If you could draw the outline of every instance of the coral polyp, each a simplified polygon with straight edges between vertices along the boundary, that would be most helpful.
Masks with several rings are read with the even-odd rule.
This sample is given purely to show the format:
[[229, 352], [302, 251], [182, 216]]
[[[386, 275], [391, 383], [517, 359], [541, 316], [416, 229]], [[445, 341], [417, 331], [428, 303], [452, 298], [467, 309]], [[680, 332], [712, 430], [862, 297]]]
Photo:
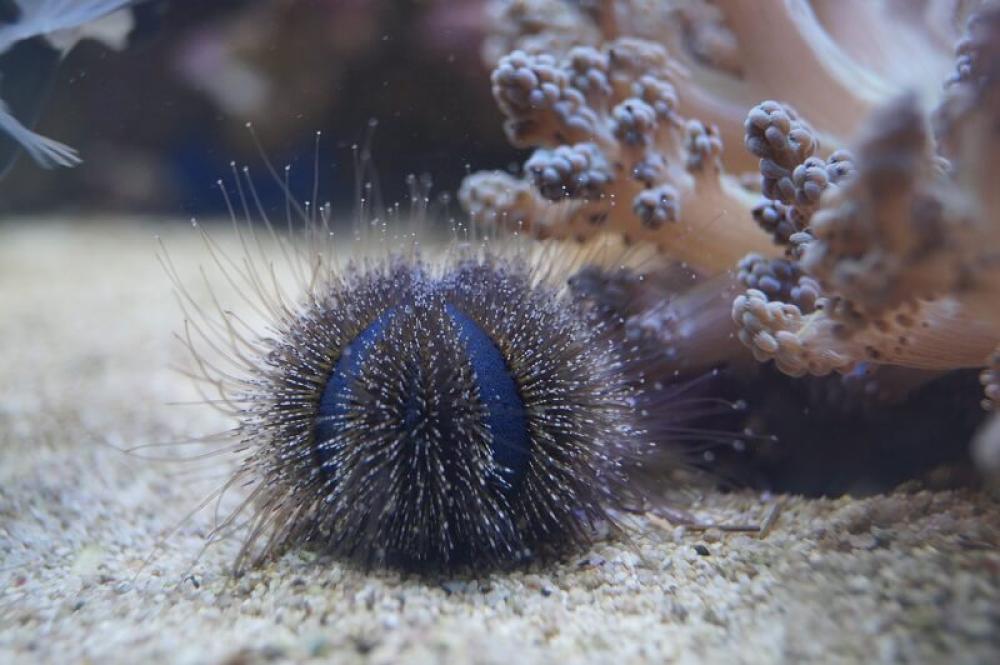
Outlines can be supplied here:
[[[475, 174], [467, 179], [458, 195], [475, 222], [523, 228], [539, 237], [584, 240], [611, 230], [632, 242], [648, 242], [697, 269], [716, 274], [750, 251], [768, 252], [771, 244], [766, 235], [744, 221], [742, 214], [754, 204], [755, 197], [721, 169], [721, 144], [714, 128], [679, 114], [668, 54], [657, 44], [625, 38], [597, 47], [576, 47], [560, 62], [548, 54], [532, 55], [518, 50], [502, 58], [493, 73], [493, 93], [507, 120], [504, 128], [513, 144], [538, 148], [525, 164], [525, 184], [500, 171]], [[726, 245], [714, 241], [717, 234], [731, 239]]]

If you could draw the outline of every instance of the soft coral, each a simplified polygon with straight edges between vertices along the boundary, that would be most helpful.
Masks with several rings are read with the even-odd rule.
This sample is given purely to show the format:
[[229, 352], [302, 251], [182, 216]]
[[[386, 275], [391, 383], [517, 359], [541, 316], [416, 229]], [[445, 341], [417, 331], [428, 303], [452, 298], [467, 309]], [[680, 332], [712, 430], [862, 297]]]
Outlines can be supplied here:
[[[951, 65], [950, 50], [970, 3], [957, 0], [924, 0], [906, 3], [890, 0], [605, 0], [583, 3], [564, 0], [502, 0], [492, 3], [492, 34], [484, 53], [489, 64], [495, 65], [501, 56], [516, 49], [560, 57], [575, 45], [597, 46], [626, 34], [656, 43], [666, 48], [674, 71], [680, 113], [716, 127], [725, 144], [736, 146], [740, 141], [745, 110], [763, 98], [781, 99], [812, 120], [825, 145], [843, 145], [872, 110], [907, 87], [919, 87], [929, 99]], [[744, 152], [732, 149], [723, 156], [728, 169], [735, 172], [752, 166]]]
[[459, 197], [475, 220], [523, 228], [539, 236], [583, 240], [608, 231], [620, 234], [630, 242], [646, 241], [705, 275], [723, 272], [748, 251], [773, 252], [768, 236], [744, 221], [756, 198], [736, 179], [723, 173], [720, 158], [722, 147], [714, 128], [679, 114], [670, 60], [662, 46], [624, 37], [600, 48], [575, 47], [562, 59], [516, 51], [501, 59], [492, 76], [494, 97], [507, 119], [504, 126], [512, 144], [538, 147], [525, 164], [523, 181], [503, 172], [477, 173], [466, 179]]
[[[970, 19], [970, 37], [959, 45], [958, 67], [936, 116], [938, 133], [949, 159], [938, 156], [925, 119], [914, 98], [906, 95], [876, 113], [858, 147], [856, 162], [841, 179], [817, 179], [815, 195], [805, 197], [788, 174], [807, 169], [805, 155], [776, 151], [786, 158], [779, 169], [772, 167], [771, 149], [758, 139], [760, 118], [781, 105], [766, 103], [751, 112], [747, 122], [747, 143], [760, 157], [766, 192], [779, 198], [786, 226], [795, 226], [797, 269], [820, 285], [823, 295], [812, 312], [752, 289], [734, 302], [734, 317], [742, 328], [741, 337], [761, 359], [773, 357], [784, 370], [792, 374], [846, 371], [863, 360], [933, 369], [981, 366], [1000, 336], [1000, 204], [993, 181], [1000, 164], [1000, 45], [1000, 8], [992, 7]], [[768, 186], [776, 172], [778, 184]]]
[[[475, 220], [529, 230], [538, 237], [583, 239], [606, 232], [649, 243], [694, 272], [693, 287], [675, 289], [625, 321], [626, 334], [641, 336], [681, 371], [740, 361], [730, 342], [737, 338], [788, 375], [843, 373], [845, 382], [861, 375], [877, 394], [901, 395], [955, 368], [982, 367], [1000, 339], [997, 308], [1000, 189], [993, 186], [1000, 156], [996, 94], [997, 8], [975, 12], [932, 131], [923, 110], [945, 75], [960, 19], [975, 3], [947, 0], [908, 3], [855, 0], [674, 1], [612, 0], [586, 3], [523, 0], [501, 4], [519, 11], [519, 23], [500, 11], [504, 45], [517, 50], [499, 61], [492, 83], [513, 144], [538, 149], [520, 177], [502, 172], [473, 174], [465, 181], [460, 197]], [[531, 7], [566, 11], [558, 32], [518, 32]], [[754, 161], [762, 176], [756, 189], [740, 172]], [[995, 387], [996, 369], [983, 380]], [[761, 98], [781, 99], [752, 107]]]
[[741, 337], [761, 359], [772, 358], [789, 374], [824, 374], [834, 370], [847, 371], [859, 362], [870, 361], [931, 369], [978, 366], [1000, 338], [996, 324], [984, 318], [997, 296], [988, 278], [990, 245], [950, 177], [931, 154], [925, 121], [907, 97], [879, 112], [857, 152], [857, 173], [838, 184], [827, 183], [814, 211], [803, 205], [789, 208], [805, 224], [796, 249], [798, 271], [820, 286], [823, 296], [806, 312], [796, 304], [775, 299], [755, 288], [734, 302], [734, 316], [741, 327]]

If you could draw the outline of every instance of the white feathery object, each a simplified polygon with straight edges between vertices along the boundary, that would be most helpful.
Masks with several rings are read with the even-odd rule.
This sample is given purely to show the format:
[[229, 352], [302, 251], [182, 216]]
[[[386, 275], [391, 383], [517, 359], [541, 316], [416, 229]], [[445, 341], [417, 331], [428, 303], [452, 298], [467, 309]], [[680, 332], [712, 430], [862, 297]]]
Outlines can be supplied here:
[[[0, 54], [5, 53], [14, 43], [41, 35], [47, 35], [62, 30], [73, 29], [135, 3], [137, 0], [15, 0], [22, 13], [17, 22], [0, 27]], [[0, 98], [0, 130], [13, 138], [40, 165], [46, 168], [57, 166], [73, 167], [82, 161], [73, 148], [32, 131], [25, 126], [10, 113], [6, 104]]]

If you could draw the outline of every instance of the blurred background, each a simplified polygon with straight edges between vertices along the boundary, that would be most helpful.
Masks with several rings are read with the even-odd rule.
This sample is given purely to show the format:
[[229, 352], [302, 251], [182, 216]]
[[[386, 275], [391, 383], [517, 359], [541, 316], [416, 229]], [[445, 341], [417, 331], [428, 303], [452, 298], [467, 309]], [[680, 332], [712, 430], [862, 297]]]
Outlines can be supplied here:
[[143, 5], [128, 47], [119, 53], [94, 40], [82, 41], [56, 69], [35, 130], [76, 148], [85, 162], [75, 168], [44, 170], [23, 154], [0, 182], [0, 218], [54, 212], [87, 215], [146, 214], [208, 217], [224, 213], [224, 203], [214, 182], [229, 173], [231, 161], [250, 166], [267, 205], [283, 205], [282, 194], [266, 171], [245, 122], [252, 121], [269, 158], [277, 165], [292, 164], [293, 188], [305, 198], [312, 186], [315, 133], [321, 130], [320, 163], [321, 198], [345, 207], [352, 204], [354, 175], [350, 146], [364, 143], [371, 118], [378, 121], [371, 149], [386, 202], [404, 199], [407, 174], [431, 174], [436, 191], [454, 191], [468, 169], [501, 167], [518, 161], [518, 154], [507, 145], [489, 88], [489, 74], [480, 57], [485, 9], [481, 0], [153, 0]]

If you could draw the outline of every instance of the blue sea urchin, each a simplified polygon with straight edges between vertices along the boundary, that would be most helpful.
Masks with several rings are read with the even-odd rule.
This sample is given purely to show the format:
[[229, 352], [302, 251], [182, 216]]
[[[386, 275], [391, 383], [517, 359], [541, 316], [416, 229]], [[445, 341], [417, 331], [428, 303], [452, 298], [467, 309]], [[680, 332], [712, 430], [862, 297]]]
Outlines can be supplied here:
[[612, 348], [551, 289], [533, 285], [529, 266], [485, 255], [463, 258], [441, 270], [419, 260], [391, 259], [328, 285], [326, 294], [306, 307], [267, 357], [242, 434], [257, 451], [247, 469], [262, 482], [257, 502], [271, 529], [267, 550], [291, 541], [310, 543], [363, 564], [412, 569], [497, 566], [528, 556], [561, 552], [587, 542], [594, 524], [610, 519], [605, 509], [619, 474], [617, 457], [637, 431], [628, 407], [630, 394]]
[[[420, 249], [413, 239], [405, 251], [380, 251], [372, 258], [342, 262], [336, 255], [325, 220], [306, 215], [304, 249], [277, 232], [268, 251], [252, 225], [241, 230], [243, 259], [231, 261], [205, 236], [227, 278], [253, 301], [269, 332], [248, 334], [234, 314], [218, 309], [218, 316], [198, 307], [181, 286], [193, 333], [185, 337], [203, 380], [239, 420], [229, 435], [245, 456], [228, 486], [248, 486], [248, 500], [219, 527], [224, 530], [250, 515], [249, 534], [236, 569], [256, 564], [293, 546], [307, 546], [366, 567], [424, 572], [491, 569], [558, 557], [585, 547], [598, 532], [615, 527], [614, 510], [641, 502], [627, 480], [627, 469], [646, 449], [638, 399], [636, 361], [592, 308], [572, 296], [558, 257], [532, 258], [539, 248], [499, 250], [484, 242], [454, 240], [440, 251]], [[286, 258], [302, 289], [297, 297], [285, 298], [271, 259]], [[221, 350], [230, 368], [206, 359]]]

